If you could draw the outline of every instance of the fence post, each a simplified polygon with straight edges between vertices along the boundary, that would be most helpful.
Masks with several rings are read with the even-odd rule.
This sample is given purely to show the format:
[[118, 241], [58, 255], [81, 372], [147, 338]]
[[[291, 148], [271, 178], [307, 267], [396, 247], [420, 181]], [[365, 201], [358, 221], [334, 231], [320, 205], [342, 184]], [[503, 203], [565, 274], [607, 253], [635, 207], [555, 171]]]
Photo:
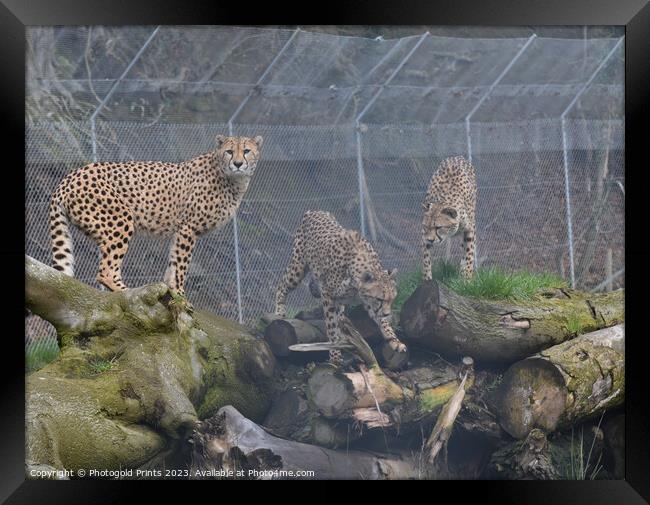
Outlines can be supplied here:
[[[364, 185], [365, 176], [362, 153], [361, 124], [361, 119], [371, 107], [385, 88], [399, 72], [415, 52], [430, 33], [427, 31], [421, 35], [418, 41], [389, 76], [384, 83], [382, 83], [379, 90], [373, 95], [369, 101], [357, 116], [355, 121], [357, 150], [357, 170], [359, 190], [360, 222], [362, 236], [366, 236], [365, 216]], [[383, 61], [388, 55], [381, 59]]]
[[[473, 158], [471, 135], [471, 118], [484, 102], [502, 79], [508, 72], [519, 58], [526, 50], [535, 39], [537, 36], [534, 32], [515, 55], [508, 64], [494, 81], [468, 114], [465, 118], [465, 125], [468, 160], [471, 165]], [[478, 267], [479, 263], [479, 254], [478, 241], [475, 241], [475, 266]]]
[[363, 185], [364, 172], [361, 141], [361, 133], [359, 125], [355, 128], [356, 134], [357, 160], [357, 171], [359, 195], [360, 221], [361, 234], [365, 237], [366, 236], [365, 215], [364, 207], [365, 208]]
[[96, 126], [96, 118], [98, 114], [108, 101], [121, 81], [128, 73], [157, 34], [160, 28], [160, 24], [153, 31], [145, 42], [135, 55], [117, 80], [113, 84], [98, 106], [90, 117], [90, 124], [92, 148], [92, 161], [97, 162]]
[[[292, 34], [279, 51], [259, 78], [253, 88], [239, 105], [228, 121], [228, 127], [229, 135], [233, 137], [233, 122], [253, 95], [255, 89], [261, 84], [268, 74], [270, 70], [289, 46], [300, 30], [298, 27]], [[241, 287], [241, 267], [239, 249], [238, 227], [237, 212], [233, 214], [233, 238], [236, 272], [236, 283], [238, 311], [238, 322], [243, 325], [243, 313]]]
[[471, 110], [465, 118], [466, 139], [468, 151], [468, 161], [472, 164], [472, 154], [471, 133], [470, 129], [471, 123], [471, 118], [473, 115], [480, 107], [518, 59], [535, 39], [537, 36], [534, 32], [526, 42], [499, 75], [493, 82], [488, 89]]
[[574, 242], [572, 216], [570, 183], [569, 178], [568, 146], [566, 124], [566, 115], [572, 108], [585, 91], [591, 84], [597, 75], [624, 40], [624, 36], [622, 36], [608, 53], [571, 101], [560, 116], [563, 148], [563, 159], [565, 183], [565, 197], [566, 209], [567, 229], [569, 252], [569, 259], [571, 287], [575, 288]]

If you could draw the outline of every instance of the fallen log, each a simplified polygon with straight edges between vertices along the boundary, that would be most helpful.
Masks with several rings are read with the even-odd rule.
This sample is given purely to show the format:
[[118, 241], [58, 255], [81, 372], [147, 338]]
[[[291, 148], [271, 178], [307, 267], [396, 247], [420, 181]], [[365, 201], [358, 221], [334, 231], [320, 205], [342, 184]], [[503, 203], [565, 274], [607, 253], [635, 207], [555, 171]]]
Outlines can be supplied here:
[[[382, 371], [378, 366], [360, 367], [358, 371], [346, 371], [327, 364], [311, 365], [306, 368], [290, 367], [282, 372], [279, 393], [275, 395], [263, 426], [275, 435], [294, 440], [331, 448], [372, 447], [381, 450], [387, 445], [420, 451], [424, 442], [423, 434], [430, 431], [441, 410], [458, 389], [463, 375], [472, 362], [467, 357], [465, 364], [453, 364], [439, 358], [423, 358], [418, 356], [409, 369], [400, 372]], [[466, 432], [476, 433], [478, 437], [489, 438], [495, 445], [503, 442], [504, 437], [510, 438], [500, 427], [483, 397], [493, 389], [496, 375], [481, 370], [466, 379], [467, 394], [463, 402], [463, 407], [456, 422]]]
[[[322, 308], [299, 312], [295, 318], [283, 319], [271, 314], [267, 314], [261, 317], [257, 329], [264, 334], [264, 338], [270, 347], [275, 356], [284, 358], [293, 357], [292, 362], [303, 363], [309, 359], [320, 361], [327, 359], [327, 355], [322, 352], [335, 348], [346, 350], [351, 350], [347, 345], [334, 346], [329, 343], [326, 335], [324, 321], [313, 317], [322, 316]], [[410, 357], [409, 351], [399, 352], [391, 348], [388, 342], [384, 340], [378, 327], [361, 306], [355, 306], [350, 311], [349, 316], [342, 316], [339, 322], [341, 330], [347, 341], [352, 342], [356, 353], [367, 364], [372, 365], [376, 360], [373, 353], [377, 353], [385, 367], [391, 370], [399, 370], [406, 366]], [[321, 352], [318, 356], [304, 357], [291, 352]], [[375, 344], [375, 352], [370, 348], [369, 343]], [[323, 343], [326, 345], [312, 345]]]
[[[275, 437], [242, 415], [234, 407], [226, 406], [219, 410], [216, 415], [199, 423], [192, 437], [194, 448], [190, 473], [195, 478], [206, 478], [225, 477], [245, 479], [296, 479], [300, 478], [321, 479], [401, 479], [432, 478], [416, 459], [392, 455], [368, 453], [359, 451], [337, 451]], [[306, 475], [305, 471], [313, 472]]]
[[[307, 382], [306, 395], [316, 410], [326, 418], [340, 420], [349, 419], [359, 423], [368, 428], [391, 428], [408, 431], [409, 428], [419, 428], [419, 423], [433, 418], [457, 390], [462, 380], [458, 376], [458, 367], [452, 366], [429, 367], [423, 366], [394, 375], [398, 382], [389, 377], [377, 366], [367, 368], [360, 366], [360, 372], [343, 372], [327, 364], [315, 366]], [[425, 373], [429, 382], [423, 382], [416, 379], [417, 375]], [[474, 382], [471, 376], [468, 380], [468, 387]]]
[[569, 289], [553, 289], [541, 291], [534, 299], [522, 301], [499, 301], [478, 299], [459, 295], [440, 282], [424, 281], [404, 304], [400, 316], [401, 326], [405, 333], [406, 343], [426, 347], [454, 359], [470, 354], [479, 364], [488, 363], [509, 364], [525, 358], [535, 353], [574, 337], [578, 333], [588, 332], [622, 323], [624, 319], [624, 290], [602, 293], [586, 293]]
[[348, 447], [350, 443], [360, 438], [361, 432], [346, 420], [327, 419], [313, 409], [301, 389], [297, 387], [291, 387], [275, 397], [267, 415], [262, 424], [271, 434], [296, 441], [332, 448]]
[[274, 375], [275, 361], [267, 345], [247, 332], [243, 326], [202, 311], [192, 311], [184, 299], [172, 294], [167, 286], [161, 283], [114, 293], [101, 292], [26, 256], [25, 265], [25, 303], [31, 312], [49, 321], [57, 330], [61, 351], [59, 359], [26, 376], [26, 458], [36, 464], [71, 470], [94, 468], [101, 469], [135, 468], [172, 457], [200, 418], [209, 417], [226, 404], [234, 405], [252, 419], [263, 419], [270, 402], [269, 386]]
[[321, 327], [299, 319], [281, 319], [277, 318], [269, 322], [264, 331], [264, 340], [268, 343], [271, 350], [276, 357], [288, 357], [291, 353], [290, 346], [298, 344], [308, 344], [328, 341]]
[[622, 404], [625, 393], [624, 324], [586, 334], [544, 350], [511, 366], [506, 373], [496, 393], [496, 403], [499, 422], [503, 429], [515, 438], [525, 438], [534, 427], [549, 432], [578, 423]]

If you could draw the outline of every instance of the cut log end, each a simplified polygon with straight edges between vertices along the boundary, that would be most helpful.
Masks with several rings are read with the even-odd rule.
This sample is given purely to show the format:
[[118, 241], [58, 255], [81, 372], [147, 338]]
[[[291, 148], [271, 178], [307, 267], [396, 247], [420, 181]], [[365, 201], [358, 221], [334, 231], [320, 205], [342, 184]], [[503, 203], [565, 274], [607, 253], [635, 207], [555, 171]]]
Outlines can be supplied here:
[[506, 372], [497, 392], [500, 425], [515, 438], [523, 438], [534, 428], [540, 428], [548, 432], [575, 424], [622, 404], [625, 396], [625, 365], [624, 354], [619, 350], [624, 349], [623, 327], [613, 327], [586, 334], [546, 349], [538, 354], [515, 364]]
[[564, 380], [557, 368], [546, 360], [533, 358], [524, 360], [512, 366], [505, 375], [499, 389], [498, 398], [500, 417], [499, 421], [504, 430], [516, 438], [523, 438], [534, 428], [539, 428], [549, 433], [555, 429], [565, 408], [567, 392]]
[[291, 346], [298, 344], [308, 344], [327, 341], [324, 333], [316, 326], [308, 322], [297, 319], [273, 319], [266, 327], [264, 331], [264, 339], [269, 345], [274, 355], [278, 357], [288, 357], [291, 353]]
[[412, 340], [421, 339], [426, 339], [427, 336], [433, 335], [438, 318], [439, 306], [439, 298], [438, 285], [433, 281], [424, 281], [405, 302], [400, 313], [400, 323], [406, 333]]
[[270, 322], [266, 328], [264, 335], [264, 339], [269, 345], [274, 355], [280, 357], [285, 357], [290, 354], [289, 347], [297, 343], [296, 333], [293, 327], [287, 322], [281, 319], [277, 319]]
[[317, 408], [319, 412], [328, 417], [335, 417], [339, 415], [352, 407], [354, 402], [353, 391], [353, 387], [351, 381], [334, 367], [328, 364], [318, 365], [313, 371], [308, 381], [308, 389], [311, 400]]

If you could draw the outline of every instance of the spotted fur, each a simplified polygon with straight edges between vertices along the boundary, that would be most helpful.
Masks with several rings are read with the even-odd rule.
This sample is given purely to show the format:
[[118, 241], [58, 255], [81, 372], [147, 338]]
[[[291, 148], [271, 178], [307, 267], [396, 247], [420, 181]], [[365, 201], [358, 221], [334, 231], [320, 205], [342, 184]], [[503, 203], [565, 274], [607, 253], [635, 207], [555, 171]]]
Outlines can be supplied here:
[[[391, 307], [397, 293], [393, 273], [383, 269], [377, 254], [370, 244], [358, 232], [344, 229], [329, 212], [317, 211], [306, 211], [294, 237], [292, 254], [290, 262], [276, 292], [276, 315], [286, 317], [286, 295], [295, 288], [310, 270], [318, 286], [323, 306], [327, 337], [331, 342], [339, 342], [341, 338], [338, 320], [344, 311], [345, 305], [356, 298], [360, 299], [369, 315], [378, 325], [385, 339], [389, 341], [392, 348], [399, 351], [406, 351], [405, 345], [398, 340], [390, 324], [391, 318]], [[338, 349], [330, 352], [330, 362], [341, 363], [341, 353]]]
[[475, 233], [476, 184], [475, 169], [462, 155], [443, 159], [431, 179], [423, 205], [424, 213], [422, 225], [422, 235], [423, 275], [426, 280], [432, 279], [431, 249], [434, 243], [439, 243], [458, 233], [463, 232], [465, 254], [461, 267], [461, 275], [467, 278], [471, 277], [474, 271], [476, 234]]
[[262, 138], [231, 137], [217, 136], [215, 150], [181, 163], [138, 161], [119, 163], [93, 163], [80, 168], [67, 175], [54, 191], [50, 204], [49, 216], [54, 268], [72, 276], [74, 259], [69, 228], [70, 223], [77, 226], [99, 245], [101, 256], [97, 281], [112, 291], [126, 290], [121, 274], [122, 262], [135, 232], [140, 231], [173, 236], [164, 281], [175, 291], [183, 295], [185, 278], [197, 237], [210, 230], [225, 225], [236, 211], [246, 191], [258, 161]]

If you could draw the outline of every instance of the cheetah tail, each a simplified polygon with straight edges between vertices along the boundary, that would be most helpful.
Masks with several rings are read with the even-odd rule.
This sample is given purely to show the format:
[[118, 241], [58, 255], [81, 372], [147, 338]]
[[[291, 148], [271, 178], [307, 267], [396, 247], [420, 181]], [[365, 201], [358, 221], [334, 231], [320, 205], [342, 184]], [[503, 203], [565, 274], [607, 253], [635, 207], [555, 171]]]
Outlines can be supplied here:
[[53, 268], [62, 272], [70, 276], [74, 276], [73, 263], [74, 265], [73, 247], [69, 227], [68, 217], [66, 211], [58, 198], [55, 195], [50, 202], [49, 213], [50, 233], [52, 244], [53, 264]]

